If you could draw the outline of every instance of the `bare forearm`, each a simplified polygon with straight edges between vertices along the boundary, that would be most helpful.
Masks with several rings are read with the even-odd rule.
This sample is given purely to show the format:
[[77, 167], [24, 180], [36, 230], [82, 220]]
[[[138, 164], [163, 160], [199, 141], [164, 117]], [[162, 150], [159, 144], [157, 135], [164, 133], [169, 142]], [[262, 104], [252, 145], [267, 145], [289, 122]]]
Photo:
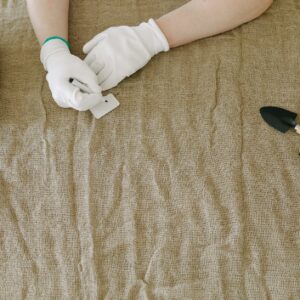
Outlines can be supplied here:
[[55, 35], [60, 36], [66, 39], [68, 38], [68, 20], [69, 0], [26, 0], [29, 14], [33, 27], [40, 44], [47, 38]]
[[186, 44], [195, 40], [218, 34], [232, 29], [261, 15], [271, 4], [273, 0], [192, 0], [179, 8], [155, 20], [167, 38], [171, 48]]

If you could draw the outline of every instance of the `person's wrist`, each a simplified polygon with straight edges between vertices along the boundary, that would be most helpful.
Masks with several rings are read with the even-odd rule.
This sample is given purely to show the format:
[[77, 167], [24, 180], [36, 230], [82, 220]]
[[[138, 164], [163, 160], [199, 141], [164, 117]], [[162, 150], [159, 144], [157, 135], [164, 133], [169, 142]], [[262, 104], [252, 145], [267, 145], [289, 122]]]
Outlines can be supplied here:
[[163, 17], [156, 20], [155, 21], [157, 25], [160, 29], [161, 31], [164, 35], [168, 42], [170, 48], [173, 48], [175, 46], [174, 39], [171, 34], [170, 31], [169, 29], [168, 31], [168, 27]]
[[137, 35], [144, 46], [147, 50], [149, 55], [150, 55], [149, 59], [155, 55], [161, 52], [165, 51], [165, 52], [169, 50], [169, 46], [167, 40], [156, 24], [153, 19], [149, 19], [148, 22], [143, 22], [137, 26], [133, 27], [132, 28]]
[[56, 39], [61, 41], [65, 43], [70, 50], [71, 48], [69, 41], [63, 37], [59, 36], [51, 36], [47, 38], [46, 38], [42, 44], [43, 45], [44, 45], [48, 42], [52, 40], [56, 40]]
[[40, 59], [43, 65], [45, 70], [48, 71], [48, 68], [47, 63], [50, 57], [53, 56], [53, 55], [61, 52], [70, 53], [70, 50], [66, 43], [60, 39], [51, 39], [42, 45], [40, 55]]
[[169, 43], [164, 33], [161, 29], [160, 27], [155, 20], [151, 18], [148, 21], [149, 26], [151, 27], [156, 36], [160, 42], [161, 43], [162, 51], [166, 52], [169, 51], [170, 48]]

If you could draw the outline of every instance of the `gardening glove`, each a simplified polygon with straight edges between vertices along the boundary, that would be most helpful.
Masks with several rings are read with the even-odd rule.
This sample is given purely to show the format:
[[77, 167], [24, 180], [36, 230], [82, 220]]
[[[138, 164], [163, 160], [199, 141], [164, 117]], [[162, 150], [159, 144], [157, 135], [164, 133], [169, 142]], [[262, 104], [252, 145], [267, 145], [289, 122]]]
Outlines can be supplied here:
[[87, 55], [84, 61], [88, 64], [98, 77], [98, 81], [103, 91], [116, 86], [126, 77], [128, 77], [144, 66], [152, 57], [160, 52], [169, 50], [169, 45], [167, 39], [153, 19], [149, 19], [148, 23], [144, 22], [137, 26], [132, 27], [126, 26], [111, 27], [100, 33], [84, 45], [83, 52]]
[[[88, 66], [86, 63], [76, 56], [72, 55], [67, 45], [62, 41], [58, 39], [54, 39], [47, 42], [42, 46], [40, 56], [41, 62], [43, 63], [45, 70], [49, 72], [46, 76], [53, 98], [60, 107], [66, 108], [70, 107], [80, 111], [84, 111], [93, 107], [103, 101], [101, 90], [97, 82], [97, 78], [93, 71]], [[87, 85], [91, 89], [92, 93], [82, 93], [79, 88], [71, 83], [74, 78]]]

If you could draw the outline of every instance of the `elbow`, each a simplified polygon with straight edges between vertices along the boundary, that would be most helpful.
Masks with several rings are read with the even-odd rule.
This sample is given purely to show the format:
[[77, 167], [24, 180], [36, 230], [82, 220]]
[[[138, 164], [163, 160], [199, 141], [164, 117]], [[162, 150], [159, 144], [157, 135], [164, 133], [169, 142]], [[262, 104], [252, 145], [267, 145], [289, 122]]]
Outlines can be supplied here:
[[273, 2], [273, 0], [252, 0], [254, 9], [253, 12], [253, 18], [259, 17], [261, 15], [266, 11], [269, 9]]
[[257, 18], [263, 14], [272, 4], [274, 0], [246, 0], [242, 1], [238, 0], [234, 0], [237, 1], [241, 5], [240, 9], [241, 9], [241, 15], [240, 15], [242, 23], [245, 23], [253, 20]]
[[263, 13], [270, 8], [273, 3], [273, 0], [259, 0], [260, 4], [261, 2], [262, 13]]

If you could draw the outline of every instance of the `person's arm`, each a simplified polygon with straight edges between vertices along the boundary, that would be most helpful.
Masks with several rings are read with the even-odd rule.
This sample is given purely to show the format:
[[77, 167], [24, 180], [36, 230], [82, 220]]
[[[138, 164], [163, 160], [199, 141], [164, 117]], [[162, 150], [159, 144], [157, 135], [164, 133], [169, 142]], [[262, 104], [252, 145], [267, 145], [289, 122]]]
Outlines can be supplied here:
[[157, 23], [167, 39], [171, 48], [186, 44], [193, 41], [218, 34], [232, 29], [242, 24], [252, 20], [259, 16], [272, 4], [272, 0], [192, 0], [186, 4], [172, 11], [156, 20]]
[[27, 7], [30, 18], [35, 32], [38, 39], [41, 45], [45, 40], [45, 39], [51, 36], [59, 36], [67, 40], [68, 38], [68, 20], [69, 0], [27, 0]]
[[[71, 54], [69, 47], [68, 36], [68, 20], [69, 0], [27, 0], [27, 7], [34, 30], [41, 46], [41, 52], [40, 56], [42, 64], [48, 73], [46, 77], [54, 100], [60, 107], [67, 108], [71, 107], [77, 110], [84, 111], [92, 108], [102, 101], [101, 89], [98, 85], [97, 78], [93, 71], [89, 68], [87, 64], [79, 58]], [[84, 93], [76, 86], [71, 82], [75, 79], [86, 85], [92, 91], [90, 94]]]
[[125, 26], [111, 27], [97, 35], [90, 41], [84, 45], [83, 50], [87, 55], [85, 60], [97, 75], [99, 83], [104, 91], [114, 87], [125, 78], [129, 76], [141, 68], [155, 55], [163, 51], [167, 51], [171, 48], [186, 44], [195, 40], [218, 34], [234, 28], [259, 16], [272, 4], [272, 0], [193, 0], [179, 8], [163, 16], [155, 21], [152, 19], [137, 26]]

